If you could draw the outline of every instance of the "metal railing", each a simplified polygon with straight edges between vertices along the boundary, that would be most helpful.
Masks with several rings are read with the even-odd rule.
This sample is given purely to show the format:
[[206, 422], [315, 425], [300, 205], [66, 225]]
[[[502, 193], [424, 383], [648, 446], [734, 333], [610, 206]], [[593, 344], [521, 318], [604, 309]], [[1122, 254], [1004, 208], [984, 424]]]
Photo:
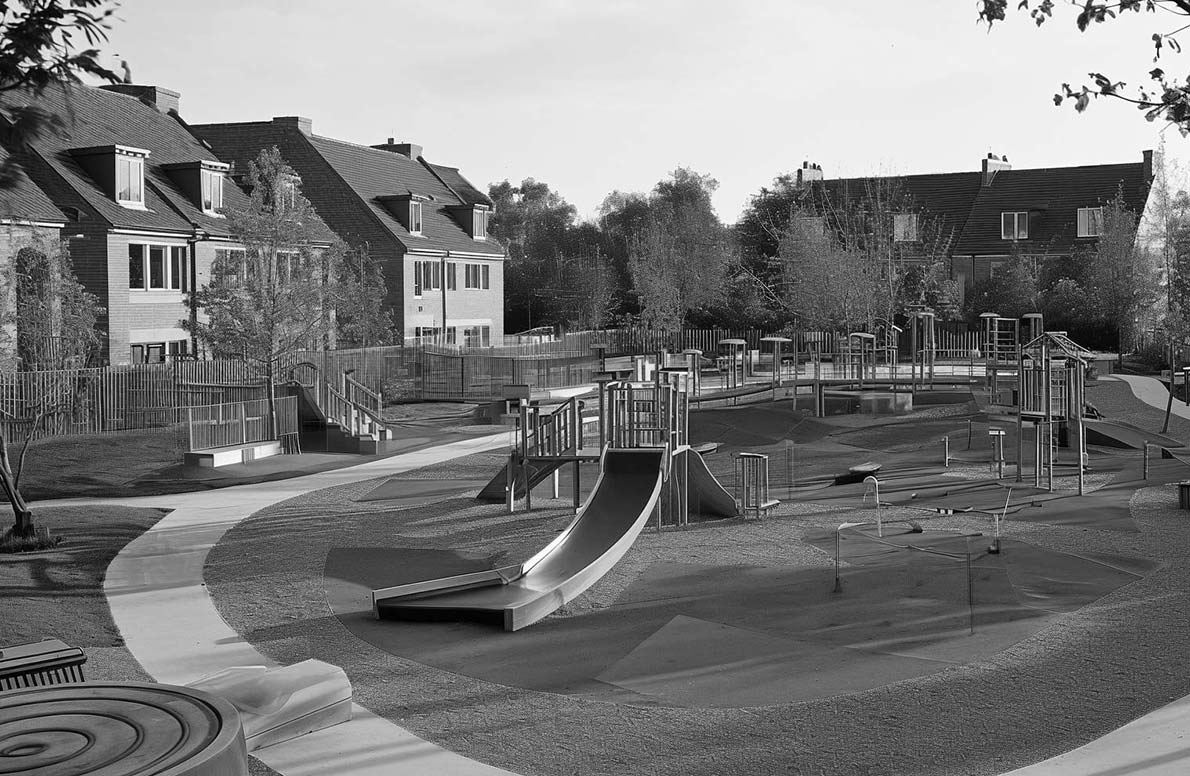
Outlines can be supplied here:
[[297, 397], [280, 397], [275, 400], [277, 423], [275, 434], [269, 434], [269, 407], [266, 399], [191, 407], [185, 409], [188, 427], [188, 450], [193, 451], [279, 439], [287, 434], [296, 434], [298, 430]]

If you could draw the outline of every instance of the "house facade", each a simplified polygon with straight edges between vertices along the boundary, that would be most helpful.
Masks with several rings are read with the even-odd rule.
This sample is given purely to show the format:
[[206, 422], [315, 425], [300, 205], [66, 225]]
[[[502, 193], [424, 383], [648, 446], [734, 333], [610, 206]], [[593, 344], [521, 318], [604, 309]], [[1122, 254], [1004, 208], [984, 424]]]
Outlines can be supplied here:
[[870, 198], [873, 191], [883, 189], [895, 241], [904, 243], [908, 255], [929, 249], [948, 258], [950, 276], [966, 289], [989, 278], [1015, 254], [1044, 258], [1072, 256], [1093, 245], [1103, 226], [1102, 210], [1120, 194], [1125, 207], [1140, 216], [1145, 213], [1153, 174], [1153, 152], [1143, 151], [1139, 162], [1031, 169], [1013, 169], [1007, 159], [989, 154], [976, 171], [860, 179], [826, 179], [819, 167], [806, 163], [797, 173], [796, 181], [811, 209], [828, 210], [824, 203]]
[[387, 287], [385, 303], [403, 337], [481, 346], [502, 341], [505, 249], [486, 233], [493, 203], [456, 169], [427, 161], [419, 145], [390, 140], [370, 147], [315, 135], [309, 118], [281, 117], [262, 122], [191, 125], [191, 130], [217, 154], [242, 169], [263, 149], [275, 146], [301, 178], [303, 192], [321, 218], [354, 249], [364, 251], [382, 267]]
[[[21, 171], [7, 188], [0, 190], [0, 372], [18, 368], [18, 320], [14, 314], [17, 304], [16, 274], [19, 268], [21, 250], [40, 240], [47, 242], [63, 240], [62, 230], [66, 223], [65, 214], [55, 206], [48, 196]], [[7, 158], [8, 152], [0, 147], [0, 162]]]
[[[104, 335], [103, 360], [112, 365], [162, 361], [195, 355], [196, 345], [181, 322], [199, 314], [188, 302], [188, 292], [206, 282], [217, 251], [240, 248], [231, 237], [220, 208], [244, 206], [247, 197], [227, 179], [228, 166], [186, 130], [177, 115], [179, 94], [159, 87], [119, 84], [99, 88], [51, 86], [35, 99], [38, 106], [62, 118], [64, 125], [59, 133], [44, 133], [19, 155], [29, 178], [63, 216], [62, 233], [70, 237], [70, 252], [77, 277], [105, 309], [98, 323]], [[9, 103], [20, 104], [20, 96], [9, 95]]]

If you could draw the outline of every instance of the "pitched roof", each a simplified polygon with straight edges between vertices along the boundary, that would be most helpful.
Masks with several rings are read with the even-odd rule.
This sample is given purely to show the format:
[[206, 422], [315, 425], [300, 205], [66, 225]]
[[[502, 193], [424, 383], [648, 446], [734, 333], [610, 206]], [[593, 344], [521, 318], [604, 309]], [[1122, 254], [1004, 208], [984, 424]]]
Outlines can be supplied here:
[[861, 198], [867, 195], [874, 182], [884, 180], [897, 181], [897, 188], [882, 195], [901, 199], [894, 207], [921, 213], [938, 220], [937, 230], [949, 240], [956, 241], [964, 231], [968, 217], [979, 193], [981, 174], [977, 172], [959, 172], [954, 173], [924, 174], [870, 178], [831, 179], [822, 182], [823, 187], [834, 197], [848, 200]]
[[1016, 248], [1042, 252], [1065, 252], [1073, 249], [1077, 242], [1077, 209], [1105, 205], [1122, 190], [1125, 205], [1139, 214], [1144, 210], [1149, 184], [1145, 178], [1143, 162], [1131, 163], [998, 171], [989, 185], [982, 187], [954, 253], [977, 255], [1007, 253], [1014, 244], [1001, 237], [1001, 215], [1005, 212], [1030, 211], [1029, 239], [1016, 242]]
[[[237, 161], [253, 158], [260, 149], [275, 145], [303, 179], [303, 191], [322, 217], [334, 225], [341, 218], [365, 214], [407, 252], [444, 252], [448, 251], [503, 256], [504, 250], [495, 239], [472, 239], [451, 213], [449, 208], [489, 201], [454, 169], [430, 164], [420, 157], [413, 160], [403, 154], [302, 132], [294, 121], [287, 119], [263, 122], [192, 125], [192, 129], [220, 153]], [[427, 197], [422, 206], [423, 223], [421, 235], [412, 235], [384, 204], [381, 199], [411, 194]]]
[[[165, 114], [134, 97], [96, 88], [50, 86], [35, 98], [29, 93], [5, 95], [6, 104], [14, 106], [37, 105], [62, 118], [64, 125], [59, 133], [48, 132], [31, 142], [32, 151], [101, 217], [114, 227], [161, 231], [192, 232], [195, 225], [211, 234], [227, 235], [226, 219], [208, 215], [180, 189], [163, 168], [165, 164], [220, 160], [204, 146], [173, 116]], [[144, 210], [124, 207], [112, 200], [71, 154], [71, 149], [121, 144], [150, 151], [145, 163]], [[244, 207], [247, 199], [231, 182], [224, 180], [224, 202], [227, 207]]]
[[493, 203], [489, 197], [478, 189], [460, 173], [459, 169], [425, 162], [431, 169], [464, 203], [472, 205], [480, 204], [492, 207]]
[[[23, 169], [18, 171], [11, 187], [0, 189], [0, 220], [38, 221], [56, 223], [66, 222], [65, 214], [51, 201], [48, 195], [33, 183]], [[11, 156], [7, 150], [0, 148], [0, 164]]]

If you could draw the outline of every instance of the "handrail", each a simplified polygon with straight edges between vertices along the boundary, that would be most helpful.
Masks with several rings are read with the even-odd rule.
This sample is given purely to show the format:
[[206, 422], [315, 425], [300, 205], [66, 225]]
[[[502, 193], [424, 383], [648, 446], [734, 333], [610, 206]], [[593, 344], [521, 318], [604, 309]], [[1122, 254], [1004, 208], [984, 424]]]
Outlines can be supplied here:
[[358, 406], [369, 409], [374, 413], [378, 413], [383, 405], [382, 398], [380, 394], [370, 389], [347, 374], [344, 374], [344, 389], [343, 394], [347, 400]]

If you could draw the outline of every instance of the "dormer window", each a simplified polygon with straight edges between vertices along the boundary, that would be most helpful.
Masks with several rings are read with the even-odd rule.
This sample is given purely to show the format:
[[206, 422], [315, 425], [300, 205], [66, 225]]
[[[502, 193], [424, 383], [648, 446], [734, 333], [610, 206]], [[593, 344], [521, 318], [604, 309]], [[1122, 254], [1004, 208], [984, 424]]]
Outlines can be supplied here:
[[421, 236], [423, 227], [423, 203], [431, 198], [421, 195], [410, 193], [401, 195], [377, 197], [377, 202], [384, 207], [386, 211], [400, 222], [410, 235]]
[[162, 168], [174, 183], [193, 204], [208, 216], [221, 217], [218, 211], [224, 207], [224, 182], [230, 169], [230, 165], [211, 160], [164, 164]]
[[145, 161], [149, 154], [148, 150], [119, 145], [109, 145], [70, 150], [70, 154], [77, 160], [79, 164], [104, 191], [106, 195], [122, 206], [137, 209], [145, 209]]
[[121, 153], [116, 153], [116, 199], [119, 204], [144, 207], [144, 157]]
[[1097, 237], [1102, 234], [1102, 207], [1095, 207], [1093, 208], [1079, 208], [1077, 211], [1077, 236], [1081, 238]]
[[224, 172], [205, 168], [201, 172], [201, 179], [200, 184], [202, 208], [205, 212], [213, 214], [223, 207], [223, 190]]
[[408, 229], [411, 234], [421, 234], [422, 230], [422, 202], [411, 199], [409, 203]]
[[490, 206], [477, 204], [449, 206], [448, 209], [459, 224], [472, 238], [479, 240], [487, 238], [488, 222], [491, 212]]

